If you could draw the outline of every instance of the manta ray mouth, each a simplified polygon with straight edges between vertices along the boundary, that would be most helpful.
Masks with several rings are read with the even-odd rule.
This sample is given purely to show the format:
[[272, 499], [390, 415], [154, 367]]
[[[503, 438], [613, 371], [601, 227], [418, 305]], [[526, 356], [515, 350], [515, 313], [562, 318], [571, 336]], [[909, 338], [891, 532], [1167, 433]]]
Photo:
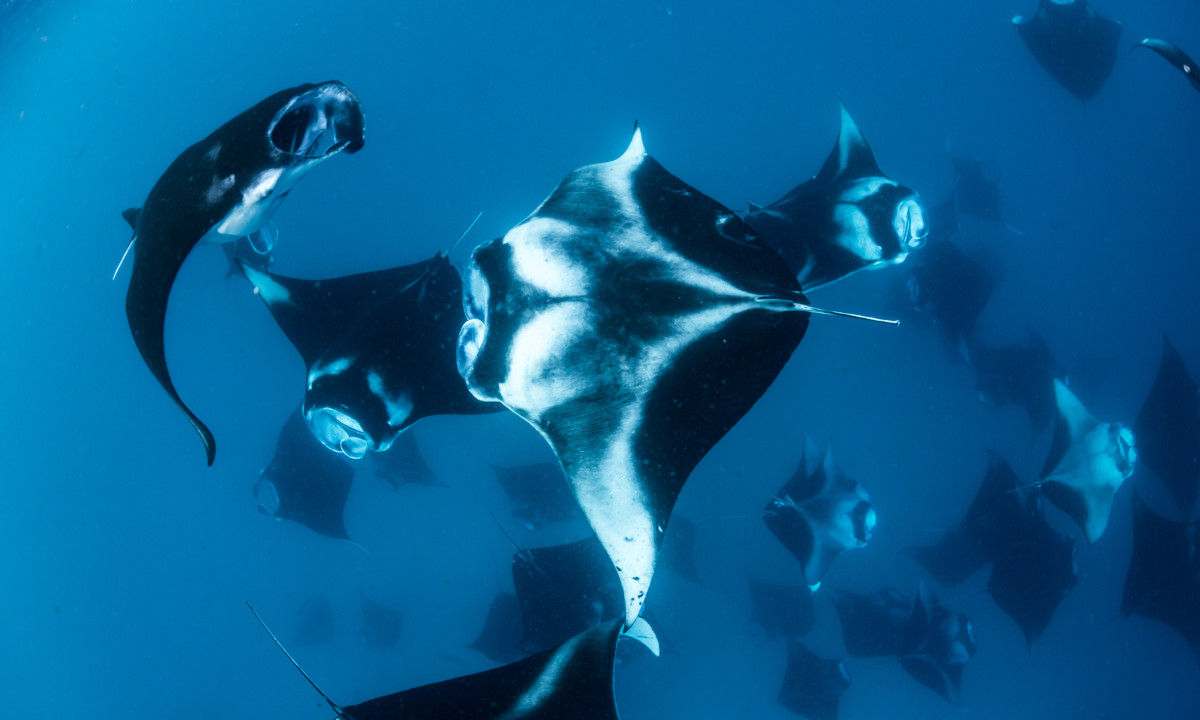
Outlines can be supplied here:
[[306, 419], [310, 429], [318, 440], [329, 449], [342, 454], [352, 459], [363, 459], [374, 443], [357, 420], [340, 410], [328, 407], [320, 407], [307, 413]]
[[921, 248], [926, 242], [928, 235], [928, 228], [923, 207], [916, 196], [911, 196], [898, 203], [893, 223], [894, 229], [903, 248], [902, 252]]
[[1132, 475], [1136, 465], [1138, 455], [1135, 442], [1135, 438], [1131, 430], [1123, 426], [1117, 425], [1112, 430], [1117, 449], [1117, 466], [1124, 479], [1128, 479]]
[[309, 160], [324, 159], [345, 150], [350, 153], [357, 152], [364, 144], [363, 116], [357, 99], [350, 90], [340, 83], [333, 82], [324, 84], [300, 94], [284, 106], [272, 121], [268, 129], [268, 138], [275, 149], [288, 155]]

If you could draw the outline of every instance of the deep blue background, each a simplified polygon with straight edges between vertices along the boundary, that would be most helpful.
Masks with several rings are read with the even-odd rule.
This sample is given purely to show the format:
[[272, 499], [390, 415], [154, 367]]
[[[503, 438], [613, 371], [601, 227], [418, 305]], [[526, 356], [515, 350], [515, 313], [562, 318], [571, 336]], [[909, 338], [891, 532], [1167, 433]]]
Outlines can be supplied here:
[[[481, 210], [472, 244], [500, 234], [531, 211], [568, 170], [619, 155], [637, 118], [649, 149], [672, 172], [735, 208], [771, 200], [816, 171], [834, 141], [839, 97], [852, 110], [887, 172], [936, 200], [951, 181], [946, 148], [986, 160], [1002, 185], [1010, 222], [1025, 235], [970, 223], [967, 243], [992, 253], [1001, 279], [982, 326], [992, 339], [1019, 338], [1028, 324], [1043, 332], [1072, 375], [1073, 387], [1101, 419], [1132, 422], [1153, 377], [1164, 329], [1200, 371], [1197, 289], [1200, 95], [1151, 52], [1122, 53], [1109, 84], [1086, 106], [1053, 83], [1035, 63], [1009, 23], [1034, 0], [777, 2], [392, 3], [94, 0], [6, 4], [0, 24], [0, 456], [0, 707], [19, 717], [322, 718], [330, 714], [262, 634], [241, 603], [251, 599], [286, 639], [305, 596], [328, 594], [339, 620], [334, 642], [296, 650], [303, 664], [331, 695], [346, 703], [488, 667], [467, 645], [476, 635], [492, 595], [507, 586], [511, 548], [488, 515], [506, 507], [486, 465], [550, 459], [536, 433], [511, 416], [430, 419], [414, 430], [435, 470], [454, 487], [388, 489], [363, 472], [350, 500], [347, 525], [367, 552], [258, 515], [249, 491], [302, 387], [302, 364], [244, 283], [224, 280], [221, 253], [203, 247], [187, 262], [171, 301], [167, 349], [180, 393], [212, 427], [221, 445], [215, 469], [205, 469], [199, 442], [136, 355], [122, 310], [126, 278], [108, 279], [130, 235], [118, 211], [138, 203], [177, 152], [277, 88], [335, 78], [350, 84], [365, 104], [368, 136], [364, 152], [332, 161], [302, 182], [280, 212], [279, 272], [324, 277], [417, 261], [448, 245]], [[881, 522], [871, 547], [842, 556], [826, 581], [858, 590], [915, 585], [921, 573], [900, 551], [931, 540], [960, 516], [983, 474], [986, 448], [997, 448], [1027, 477], [1040, 468], [1048, 438], [1033, 438], [1019, 410], [988, 411], [975, 401], [970, 370], [946, 354], [934, 332], [820, 318], [770, 392], [696, 470], [677, 509], [698, 524], [701, 588], [662, 570], [647, 603], [677, 653], [622, 664], [616, 683], [623, 718], [789, 717], [774, 701], [784, 664], [784, 645], [763, 641], [749, 625], [744, 573], [794, 580], [795, 564], [757, 519], [762, 505], [791, 472], [804, 433], [831, 439], [842, 466], [870, 490]], [[1117, 613], [1129, 546], [1129, 486], [1120, 491], [1109, 532], [1095, 545], [1078, 549], [1083, 579], [1033, 650], [983, 591], [985, 574], [944, 596], [976, 623], [980, 651], [965, 673], [961, 711], [910, 680], [893, 661], [855, 661], [841, 717], [1198, 717], [1198, 665], [1182, 640], [1163, 626]], [[1096, 9], [1125, 23], [1124, 45], [1157, 34], [1200, 54], [1200, 10], [1192, 0], [1097, 0]], [[397, 649], [366, 651], [355, 628], [360, 588], [404, 612], [406, 633]], [[886, 274], [875, 272], [812, 295], [824, 306], [883, 314]], [[818, 653], [841, 653], [828, 605], [819, 604]], [[1142, 471], [1130, 483], [1155, 500], [1153, 479]], [[517, 542], [538, 545], [570, 538], [516, 534]]]

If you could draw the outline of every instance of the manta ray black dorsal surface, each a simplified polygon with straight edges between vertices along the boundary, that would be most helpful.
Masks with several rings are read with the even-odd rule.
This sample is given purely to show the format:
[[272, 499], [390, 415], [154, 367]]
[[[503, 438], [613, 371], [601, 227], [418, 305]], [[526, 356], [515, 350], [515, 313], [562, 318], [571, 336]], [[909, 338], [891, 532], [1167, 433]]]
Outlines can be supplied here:
[[1135, 423], [1139, 457], [1166, 485], [1183, 516], [1189, 519], [1195, 509], [1200, 482], [1200, 392], [1182, 357], [1164, 335], [1163, 353], [1157, 374]]
[[538, 652], [555, 646], [586, 629], [623, 614], [622, 590], [617, 575], [597, 539], [592, 536], [580, 541], [517, 552], [512, 561], [512, 577], [521, 612], [522, 637], [521, 648], [526, 653]]
[[1143, 38], [1136, 47], [1147, 47], [1162, 57], [1183, 74], [1194, 89], [1200, 91], [1200, 69], [1192, 58], [1179, 47], [1167, 41], [1153, 38]]
[[791, 712], [809, 720], [836, 720], [840, 698], [849, 687], [851, 679], [842, 660], [819, 657], [799, 641], [792, 639], [788, 646], [788, 663], [777, 701]]
[[1176, 522], [1157, 514], [1135, 493], [1133, 500], [1133, 549], [1125, 581], [1121, 608], [1124, 615], [1135, 614], [1166, 624], [1184, 637], [1200, 663], [1200, 521]]
[[512, 516], [530, 530], [540, 529], [552, 523], [566, 522], [582, 518], [579, 506], [564, 477], [561, 467], [555, 463], [537, 463], [517, 466], [491, 466], [496, 478], [510, 501]]
[[1030, 328], [1027, 341], [1019, 345], [991, 346], [977, 338], [970, 339], [966, 346], [968, 360], [976, 374], [976, 392], [981, 402], [991, 407], [999, 407], [1010, 403], [1017, 404], [1026, 412], [1032, 433], [1039, 435], [1056, 415], [1056, 397], [1054, 380], [1065, 376], [1065, 371], [1055, 358], [1045, 340]]
[[[622, 620], [614, 620], [581, 633], [555, 648], [496, 669], [415, 688], [337, 709], [340, 717], [350, 720], [446, 720], [450, 718], [483, 720], [618, 720], [613, 690], [613, 668], [617, 641], [622, 635]], [[635, 629], [646, 623], [640, 620]]]
[[1121, 24], [1098, 15], [1085, 0], [1058, 2], [1051, 0], [1039, 0], [1038, 7], [1033, 17], [1014, 16], [1013, 22], [1018, 32], [1038, 62], [1060, 84], [1082, 101], [1090, 99], [1102, 88], [1111, 73], [1116, 61], [1118, 43], [1122, 29]]
[[557, 455], [580, 506], [621, 577], [628, 624], [638, 616], [655, 568], [657, 554], [675, 499], [697, 463], [764, 393], [798, 345], [808, 325], [808, 311], [796, 282], [776, 254], [732, 212], [669, 173], [645, 151], [638, 131], [626, 152], [615, 161], [581, 168], [570, 174], [533, 214], [502, 237], [475, 249], [466, 285], [468, 318], [459, 337], [459, 369], [476, 398], [499, 401], [537, 428]]
[[180, 398], [167, 369], [163, 336], [170, 289], [187, 255], [202, 238], [216, 242], [232, 242], [258, 231], [268, 222], [282, 200], [300, 178], [318, 164], [342, 151], [355, 152], [363, 146], [363, 117], [356, 98], [342, 83], [329, 82], [316, 85], [304, 85], [274, 94], [234, 118], [177, 157], [154, 185], [140, 210], [123, 214], [134, 225], [133, 264], [126, 300], [126, 313], [133, 338], [147, 366], [174, 402], [183, 411], [203, 441], [209, 466], [215, 460], [215, 441], [211, 432]]
[[985, 565], [1003, 556], [1019, 531], [1025, 515], [1027, 500], [1009, 464], [995, 452], [989, 452], [987, 470], [983, 481], [964, 518], [957, 527], [952, 528], [936, 545], [914, 549], [910, 554], [943, 585], [952, 586], [961, 583]]
[[455, 342], [462, 319], [461, 280], [446, 255], [439, 254], [427, 261], [395, 268], [321, 280], [296, 279], [244, 267], [245, 274], [308, 367], [304, 407], [305, 416], [317, 437], [328, 447], [353, 458], [387, 450], [401, 432], [425, 416], [444, 414], [473, 414], [498, 411], [500, 406], [484, 404], [472, 397], [455, 368]]
[[994, 284], [992, 272], [965, 252], [949, 239], [933, 236], [922, 251], [908, 261], [909, 273], [905, 289], [908, 301], [915, 310], [928, 314], [938, 325], [950, 346], [957, 347], [974, 334], [976, 322], [991, 296]]
[[760, 626], [767, 638], [784, 637], [799, 637], [808, 633], [815, 625], [815, 612], [813, 594], [807, 585], [785, 585], [763, 581], [751, 575], [747, 575], [752, 611], [751, 621]]
[[912, 611], [904, 630], [901, 648], [898, 659], [903, 669], [919, 682], [953, 703], [959, 702], [963, 669], [975, 653], [977, 645], [973, 627], [965, 615], [953, 615], [922, 586], [913, 600]]
[[270, 464], [261, 472], [253, 490], [260, 511], [270, 516], [299, 523], [319, 534], [338, 539], [349, 539], [343, 516], [346, 503], [353, 483], [354, 469], [344, 458], [330, 452], [313, 437], [300, 413], [296, 411], [290, 415], [280, 432], [275, 452]]
[[764, 207], [753, 207], [742, 217], [768, 244], [779, 252], [805, 291], [815, 289], [867, 268], [878, 268], [904, 261], [910, 252], [923, 244], [928, 230], [923, 208], [915, 192], [881, 173], [874, 155], [854, 120], [843, 105], [838, 140], [819, 173], [811, 179], [795, 187], [780, 199]]
[[429, 466], [421, 452], [420, 447], [413, 432], [403, 432], [397, 438], [391, 447], [384, 452], [372, 454], [372, 463], [375, 476], [394, 489], [407, 485], [446, 486]]

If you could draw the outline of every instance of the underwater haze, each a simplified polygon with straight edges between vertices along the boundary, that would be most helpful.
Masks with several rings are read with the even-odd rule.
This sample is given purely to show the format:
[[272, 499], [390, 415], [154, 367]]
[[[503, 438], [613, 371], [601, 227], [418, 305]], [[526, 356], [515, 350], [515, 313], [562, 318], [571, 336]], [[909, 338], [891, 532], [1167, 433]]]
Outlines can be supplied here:
[[[999, 186], [1007, 225], [963, 216], [960, 244], [986, 259], [996, 286], [975, 331], [993, 343], [1021, 341], [1030, 327], [1042, 335], [1094, 416], [1132, 426], [1153, 382], [1165, 332], [1193, 370], [1200, 370], [1199, 95], [1179, 72], [1148, 51], [1125, 52], [1144, 36], [1162, 37], [1200, 54], [1200, 6], [1191, 0], [1093, 0], [1093, 9], [1124, 24], [1116, 66], [1097, 96], [1082, 103], [1042, 70], [1012, 25], [1012, 16], [1033, 14], [1037, 0], [841, 0], [837, 2], [393, 2], [93, 0], [0, 1], [0, 338], [0, 455], [7, 468], [0, 504], [0, 706], [16, 717], [327, 718], [333, 713], [271, 642], [244, 604], [249, 600], [322, 690], [345, 704], [497, 666], [472, 648], [495, 594], [512, 591], [512, 550], [580, 539], [578, 523], [531, 531], [516, 521], [490, 467], [555, 461], [542, 436], [512, 413], [427, 418], [410, 430], [442, 485], [387, 486], [361, 467], [344, 512], [350, 543], [260, 513], [251, 491], [304, 387], [305, 366], [260, 301], [215, 247], [197, 246], [176, 281], [166, 321], [166, 349], [176, 387], [221, 443], [211, 469], [192, 430], [143, 364], [124, 317], [129, 265], [111, 279], [131, 235], [120, 211], [138, 205], [178, 153], [275, 90], [334, 79], [353, 89], [365, 113], [365, 148], [330, 161], [299, 183], [274, 218], [279, 232], [273, 273], [319, 279], [419, 262], [449, 248], [480, 212], [483, 216], [449, 257], [463, 266], [472, 248], [524, 220], [571, 169], [620, 156], [636, 120], [649, 152], [675, 175], [734, 210], [771, 201], [818, 171], [837, 137], [840, 101], [853, 115], [884, 170], [932, 205], [951, 191], [955, 156], [979, 159]], [[1033, 646], [987, 594], [985, 573], [951, 589], [935, 584], [906, 551], [935, 541], [964, 515], [995, 449], [1026, 479], [1039, 474], [1052, 438], [1018, 408], [981, 405], [970, 365], [928, 324], [881, 325], [813, 315], [807, 335], [770, 389], [695, 469], [674, 510], [696, 525], [696, 581], [662, 568], [645, 605], [665, 652], [622, 655], [614, 679], [622, 720], [796, 717], [776, 702], [788, 648], [752, 624], [746, 575], [799, 584], [799, 565], [761, 521], [763, 508], [795, 470], [806, 435], [830, 443], [842, 469], [868, 489], [879, 522], [869, 546], [839, 556], [823, 584], [862, 593], [925, 584], [972, 622], [978, 642], [956, 706], [913, 680], [892, 658], [846, 659], [853, 682], [840, 701], [839, 718], [1200, 718], [1200, 663], [1185, 640], [1165, 625], [1120, 612], [1131, 548], [1133, 491], [1164, 509], [1167, 495], [1141, 467], [1118, 492], [1107, 532], [1091, 545], [1057, 508], [1046, 511], [1055, 528], [1076, 538], [1080, 579]], [[888, 318], [899, 266], [859, 274], [808, 294], [815, 305]], [[404, 625], [396, 645], [363, 642], [361, 597], [399, 611]], [[804, 642], [822, 657], [845, 657], [835, 612], [818, 590], [816, 628]], [[332, 608], [332, 631], [306, 640], [303, 621], [315, 597]]]

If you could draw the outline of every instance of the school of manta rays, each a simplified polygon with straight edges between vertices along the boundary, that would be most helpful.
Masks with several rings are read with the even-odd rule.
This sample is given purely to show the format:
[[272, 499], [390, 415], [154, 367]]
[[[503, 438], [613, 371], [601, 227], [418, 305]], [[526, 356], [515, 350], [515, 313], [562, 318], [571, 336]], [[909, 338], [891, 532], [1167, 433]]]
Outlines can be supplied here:
[[[1163, 622], [1182, 635], [1200, 660], [1200, 524], [1195, 514], [1200, 475], [1200, 395], [1183, 358], [1165, 337], [1160, 369], [1132, 426], [1096, 419], [1066, 382], [1066, 374], [1036, 332], [1023, 345], [992, 347], [973, 332], [995, 284], [988, 267], [957, 244], [963, 214], [1005, 227], [998, 190], [980, 162], [954, 157], [955, 182], [946, 200], [925, 208], [918, 193], [885, 175], [851, 115], [842, 107], [836, 145], [819, 172], [772, 203], [736, 213], [670, 173], [647, 152], [639, 128], [619, 158], [572, 171], [529, 216], [502, 236], [476, 246], [461, 274], [445, 252], [414, 264], [337, 278], [299, 279], [271, 273], [276, 234], [270, 220], [299, 179], [320, 163], [364, 148], [364, 117], [357, 97], [339, 81], [285, 89], [261, 101], [176, 157], [139, 207], [123, 213], [133, 230], [126, 310], [134, 341], [149, 369], [198, 433], [211, 466], [216, 456], [216, 438], [174, 389], [162, 343], [168, 297], [184, 258], [201, 242], [222, 244], [234, 273], [246, 279], [302, 358], [307, 371], [302, 404], [283, 425], [274, 457], [252, 488], [261, 511], [329, 537], [350, 541], [342, 515], [354, 476], [352, 463], [371, 455], [376, 474], [392, 483], [438, 483], [407, 429], [427, 415], [513, 412], [549, 442], [558, 464], [493, 468], [518, 521], [531, 529], [581, 514], [594, 532], [583, 542], [517, 551], [511, 562], [515, 593], [496, 596], [475, 647], [500, 667], [343, 706], [316, 689], [342, 718], [617, 718], [612, 673], [619, 640], [633, 639], [658, 656], [661, 642], [642, 611], [661, 558], [694, 583], [701, 580], [689, 555], [697, 528], [671, 511], [693, 468], [766, 391], [799, 346], [811, 321], [900, 323], [809, 304], [808, 294], [860, 270], [887, 271], [897, 277], [890, 310], [907, 321], [932, 322], [975, 373], [978, 396], [989, 405], [1018, 404], [1036, 434], [1051, 427], [1052, 441], [1040, 477], [1020, 477], [994, 452], [963, 520], [932, 545], [907, 551], [932, 581], [860, 595], [821, 583], [840, 554], [870, 543], [878, 511], [864, 486], [841, 471], [828, 444], [804, 441], [794, 475], [763, 503], [762, 522], [797, 561], [796, 584], [779, 585], [748, 577], [755, 624], [788, 644], [788, 663], [778, 701], [802, 718], [832, 719], [852, 680], [845, 659], [819, 657], [804, 645], [818, 597], [835, 608], [851, 668], [855, 658], [894, 657], [913, 679], [954, 703], [977, 642], [971, 622], [939, 601], [930, 587], [952, 588], [989, 565], [988, 593], [1032, 645], [1078, 580], [1074, 536], [1055, 529], [1045, 514], [1051, 505], [1069, 517], [1086, 543], [1102, 542], [1116, 495], [1139, 467], [1138, 483], [1161, 483], [1177, 507], [1159, 513], [1133, 491], [1133, 547], [1120, 610]], [[1096, 14], [1085, 2], [1041, 2], [1035, 16], [1012, 20], [1037, 61], [1066, 89], [1084, 101], [1100, 89], [1116, 61], [1120, 25]], [[380, 643], [397, 641], [397, 612], [364, 599], [364, 621], [375, 623]], [[1169, 43], [1148, 38], [1139, 43], [1170, 61], [1200, 90], [1190, 57]], [[675, 557], [659, 558], [667, 534], [677, 535]]]

